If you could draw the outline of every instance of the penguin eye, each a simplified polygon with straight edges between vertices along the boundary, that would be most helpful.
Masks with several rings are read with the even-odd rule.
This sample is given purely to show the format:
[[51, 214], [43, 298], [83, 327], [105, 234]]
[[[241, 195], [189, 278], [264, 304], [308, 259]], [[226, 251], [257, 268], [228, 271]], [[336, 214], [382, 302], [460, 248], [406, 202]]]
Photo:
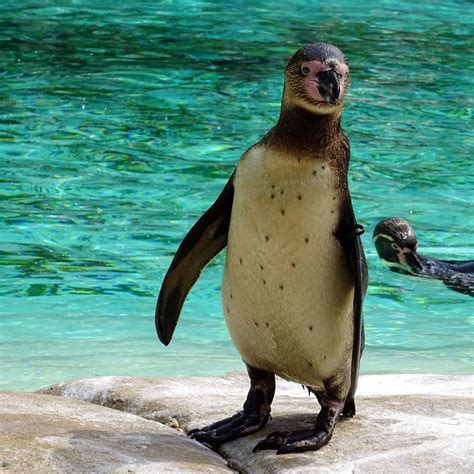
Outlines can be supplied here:
[[300, 69], [302, 74], [304, 75], [302, 76], [307, 76], [310, 72], [310, 68], [308, 66], [303, 65]]
[[401, 249], [398, 244], [394, 243], [392, 243], [391, 246], [391, 248], [398, 251], [401, 250]]

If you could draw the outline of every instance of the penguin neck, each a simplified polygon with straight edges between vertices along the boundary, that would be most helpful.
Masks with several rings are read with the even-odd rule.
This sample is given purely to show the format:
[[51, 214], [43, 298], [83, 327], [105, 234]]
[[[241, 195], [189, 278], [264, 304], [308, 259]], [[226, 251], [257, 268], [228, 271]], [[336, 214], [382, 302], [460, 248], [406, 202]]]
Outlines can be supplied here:
[[406, 263], [395, 263], [386, 259], [385, 260], [387, 264], [391, 269], [393, 271], [404, 274], [421, 276], [431, 278], [439, 278], [448, 277], [451, 272], [449, 266], [439, 260], [429, 257], [427, 257], [416, 252], [405, 254]]
[[446, 278], [450, 276], [454, 273], [449, 264], [440, 260], [430, 257], [424, 256], [415, 252], [414, 258], [415, 257], [418, 264], [414, 264], [413, 261], [407, 261], [411, 269], [412, 273], [417, 274], [421, 276], [425, 276], [435, 278]]
[[341, 129], [341, 113], [331, 114], [316, 114], [299, 106], [291, 105], [283, 103], [279, 119], [276, 125], [272, 130], [269, 137], [269, 145], [282, 149], [293, 154], [313, 156], [327, 156], [327, 149], [331, 147], [342, 132]]

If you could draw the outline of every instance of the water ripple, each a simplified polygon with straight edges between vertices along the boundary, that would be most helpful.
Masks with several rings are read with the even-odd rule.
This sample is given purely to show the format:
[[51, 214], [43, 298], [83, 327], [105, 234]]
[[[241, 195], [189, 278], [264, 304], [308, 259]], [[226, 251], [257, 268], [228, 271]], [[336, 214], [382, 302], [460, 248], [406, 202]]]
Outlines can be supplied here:
[[[23, 1], [19, 4], [0, 0], [0, 79], [0, 169], [1, 267], [0, 294], [3, 300], [0, 333], [7, 376], [2, 385], [12, 388], [34, 388], [58, 380], [101, 373], [180, 374], [221, 372], [241, 367], [220, 315], [220, 257], [206, 271], [187, 302], [173, 347], [162, 350], [155, 339], [152, 321], [155, 296], [164, 273], [182, 236], [220, 191], [241, 153], [273, 125], [278, 115], [285, 61], [299, 45], [320, 38], [339, 44], [351, 61], [352, 87], [343, 122], [352, 144], [351, 184], [358, 217], [369, 229], [364, 237], [371, 273], [371, 284], [366, 308], [367, 348], [363, 369], [367, 372], [417, 371], [466, 373], [472, 371], [469, 337], [473, 311], [469, 299], [430, 282], [407, 279], [387, 272], [379, 263], [369, 238], [374, 224], [385, 216], [400, 215], [414, 222], [423, 251], [446, 258], [473, 258], [472, 75], [470, 71], [472, 16], [465, 14], [470, 4], [461, 0], [425, 3], [383, 0], [354, 3], [346, 1], [313, 4], [299, 0], [292, 3], [255, 1], [246, 3], [179, 0], [164, 2], [128, 2], [80, 0], [72, 2]], [[128, 362], [118, 368], [116, 362], [126, 353]]]

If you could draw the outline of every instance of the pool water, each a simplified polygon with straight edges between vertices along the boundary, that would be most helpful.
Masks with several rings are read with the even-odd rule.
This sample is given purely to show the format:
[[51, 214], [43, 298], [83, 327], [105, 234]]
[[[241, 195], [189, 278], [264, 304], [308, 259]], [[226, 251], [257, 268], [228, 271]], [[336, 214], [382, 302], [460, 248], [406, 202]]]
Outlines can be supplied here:
[[349, 57], [353, 83], [344, 116], [344, 126], [352, 145], [351, 187], [358, 220], [368, 228], [363, 238], [370, 270], [370, 286], [365, 306], [366, 344], [362, 373], [472, 373], [473, 298], [446, 289], [442, 284], [393, 274], [381, 265], [370, 239], [374, 226], [382, 217], [399, 216], [408, 219], [417, 231], [421, 253], [451, 259], [474, 259], [474, 239], [472, 107], [472, 3], [458, 0], [424, 2], [390, 1], [288, 2], [184, 1], [10, 1], [0, 0], [0, 269], [0, 389], [31, 390], [68, 379], [98, 375], [164, 375], [217, 374], [245, 368], [232, 345], [221, 314], [220, 294], [223, 254], [209, 265], [187, 300], [172, 343], [165, 349], [156, 338], [153, 319], [156, 295], [176, 247], [188, 229], [217, 196], [242, 153], [274, 124], [279, 112], [285, 62], [300, 45], [319, 39], [337, 44]]

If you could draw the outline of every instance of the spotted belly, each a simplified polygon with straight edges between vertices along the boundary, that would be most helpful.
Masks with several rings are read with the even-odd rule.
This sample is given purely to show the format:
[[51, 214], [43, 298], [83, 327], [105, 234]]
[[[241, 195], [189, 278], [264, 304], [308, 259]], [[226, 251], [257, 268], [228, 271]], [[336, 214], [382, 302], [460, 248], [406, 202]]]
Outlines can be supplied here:
[[353, 325], [352, 318], [353, 284], [349, 268], [341, 247], [333, 235], [339, 218], [339, 199], [331, 169], [322, 163], [316, 166], [310, 162], [298, 163], [263, 155], [239, 164], [235, 181], [235, 191], [222, 290], [223, 310], [233, 341], [246, 363], [254, 367], [273, 372], [284, 378], [320, 389], [327, 381], [349, 380]]

